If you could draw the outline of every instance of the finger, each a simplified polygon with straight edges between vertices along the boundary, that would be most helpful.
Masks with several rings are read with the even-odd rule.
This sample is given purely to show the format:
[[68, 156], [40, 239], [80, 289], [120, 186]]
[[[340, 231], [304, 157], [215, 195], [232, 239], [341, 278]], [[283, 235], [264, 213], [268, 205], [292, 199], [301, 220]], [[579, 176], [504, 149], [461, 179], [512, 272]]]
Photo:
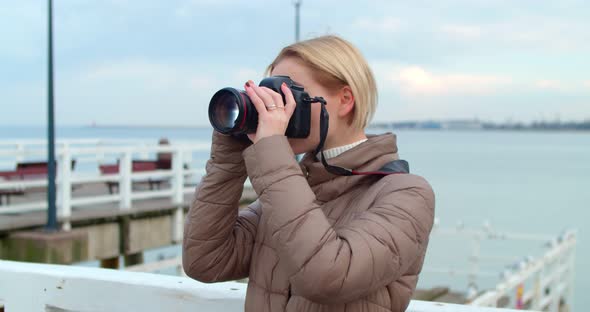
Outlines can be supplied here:
[[256, 93], [252, 87], [253, 83], [252, 84], [249, 80], [245, 85], [245, 90], [249, 97], [251, 101], [254, 105], [259, 115], [263, 115], [267, 113], [267, 110], [265, 105], [263, 101]]
[[284, 96], [285, 94], [285, 103], [286, 101], [285, 107], [285, 111], [289, 117], [289, 119], [292, 115], [296, 107], [296, 102], [292, 93], [291, 89], [284, 83], [281, 86], [281, 91], [282, 89]]
[[274, 103], [272, 96], [262, 90], [262, 88], [256, 85], [250, 80], [250, 86], [251, 86], [253, 90], [263, 102], [266, 107], [277, 105], [277, 103]]
[[248, 137], [250, 141], [254, 143], [256, 140], [256, 134], [254, 133], [249, 133], [251, 134], [247, 134], [247, 138]]
[[273, 102], [277, 107], [278, 108], [284, 108], [285, 105], [284, 105], [282, 97], [280, 94], [266, 87], [260, 87], [261, 89], [272, 97], [273, 101]]

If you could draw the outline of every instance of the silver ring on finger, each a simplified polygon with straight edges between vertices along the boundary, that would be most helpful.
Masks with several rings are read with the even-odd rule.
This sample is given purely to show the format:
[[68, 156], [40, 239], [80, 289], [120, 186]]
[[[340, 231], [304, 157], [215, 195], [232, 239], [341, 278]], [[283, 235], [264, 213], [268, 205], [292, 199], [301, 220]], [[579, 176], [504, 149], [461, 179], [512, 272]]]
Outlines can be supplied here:
[[275, 104], [267, 106], [266, 105], [267, 110], [273, 110], [277, 109], [277, 105], [273, 105]]

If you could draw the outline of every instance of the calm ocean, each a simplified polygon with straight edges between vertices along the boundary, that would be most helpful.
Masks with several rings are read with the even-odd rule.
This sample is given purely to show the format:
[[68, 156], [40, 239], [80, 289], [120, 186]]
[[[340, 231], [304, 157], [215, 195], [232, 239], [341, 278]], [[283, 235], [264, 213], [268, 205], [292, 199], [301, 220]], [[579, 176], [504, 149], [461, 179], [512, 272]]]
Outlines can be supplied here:
[[[467, 227], [481, 227], [486, 220], [495, 228], [513, 232], [556, 235], [567, 228], [578, 228], [575, 286], [576, 290], [576, 307], [590, 306], [590, 298], [584, 296], [583, 290], [590, 289], [590, 268], [583, 265], [590, 262], [590, 249], [588, 243], [590, 231], [590, 186], [590, 133], [560, 132], [430, 131], [404, 131], [397, 131], [400, 156], [410, 162], [412, 172], [423, 176], [433, 185], [437, 198], [436, 214], [442, 227], [454, 226], [460, 221]], [[57, 130], [57, 138], [134, 138], [151, 139], [155, 142], [161, 137], [168, 137], [173, 143], [175, 139], [210, 141], [211, 130], [207, 128], [110, 128], [64, 127]], [[457, 242], [432, 239], [426, 266], [435, 267], [452, 265], [458, 269], [464, 268], [469, 250], [469, 241]], [[482, 245], [482, 255], [536, 256], [542, 249], [540, 243], [514, 244], [507, 242]], [[40, 127], [0, 127], [0, 139], [45, 138], [45, 129]], [[452, 285], [464, 290], [465, 280], [457, 277], [424, 273], [420, 282], [423, 287], [445, 284]], [[179, 252], [178, 245], [155, 252], [166, 256]], [[504, 265], [496, 263], [481, 267], [499, 273]]]

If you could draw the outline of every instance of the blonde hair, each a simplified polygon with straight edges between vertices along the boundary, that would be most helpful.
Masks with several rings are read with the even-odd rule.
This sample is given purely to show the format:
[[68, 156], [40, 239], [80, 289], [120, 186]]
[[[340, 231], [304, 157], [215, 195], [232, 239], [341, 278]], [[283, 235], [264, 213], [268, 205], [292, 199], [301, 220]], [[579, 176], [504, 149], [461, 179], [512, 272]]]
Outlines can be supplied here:
[[286, 57], [297, 57], [306, 65], [313, 70], [314, 79], [324, 87], [333, 90], [346, 86], [350, 87], [355, 100], [352, 122], [352, 126], [360, 130], [364, 129], [372, 118], [376, 108], [378, 94], [374, 76], [368, 64], [358, 49], [349, 42], [336, 36], [327, 35], [295, 43], [283, 48], [273, 62], [268, 67], [265, 74], [269, 75], [277, 64]]

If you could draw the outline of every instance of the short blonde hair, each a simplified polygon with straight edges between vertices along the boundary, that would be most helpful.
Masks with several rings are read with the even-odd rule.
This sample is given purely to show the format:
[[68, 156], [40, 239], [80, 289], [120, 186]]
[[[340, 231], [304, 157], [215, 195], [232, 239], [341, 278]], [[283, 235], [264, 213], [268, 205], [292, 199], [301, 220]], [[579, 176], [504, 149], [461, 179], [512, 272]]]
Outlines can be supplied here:
[[314, 79], [324, 87], [330, 89], [338, 89], [345, 86], [350, 86], [355, 99], [352, 122], [352, 126], [360, 130], [364, 129], [372, 118], [376, 108], [378, 94], [374, 76], [368, 64], [359, 50], [348, 41], [333, 35], [327, 35], [295, 43], [283, 48], [273, 62], [268, 66], [266, 74], [269, 75], [277, 64], [285, 57], [297, 57], [313, 70]]

